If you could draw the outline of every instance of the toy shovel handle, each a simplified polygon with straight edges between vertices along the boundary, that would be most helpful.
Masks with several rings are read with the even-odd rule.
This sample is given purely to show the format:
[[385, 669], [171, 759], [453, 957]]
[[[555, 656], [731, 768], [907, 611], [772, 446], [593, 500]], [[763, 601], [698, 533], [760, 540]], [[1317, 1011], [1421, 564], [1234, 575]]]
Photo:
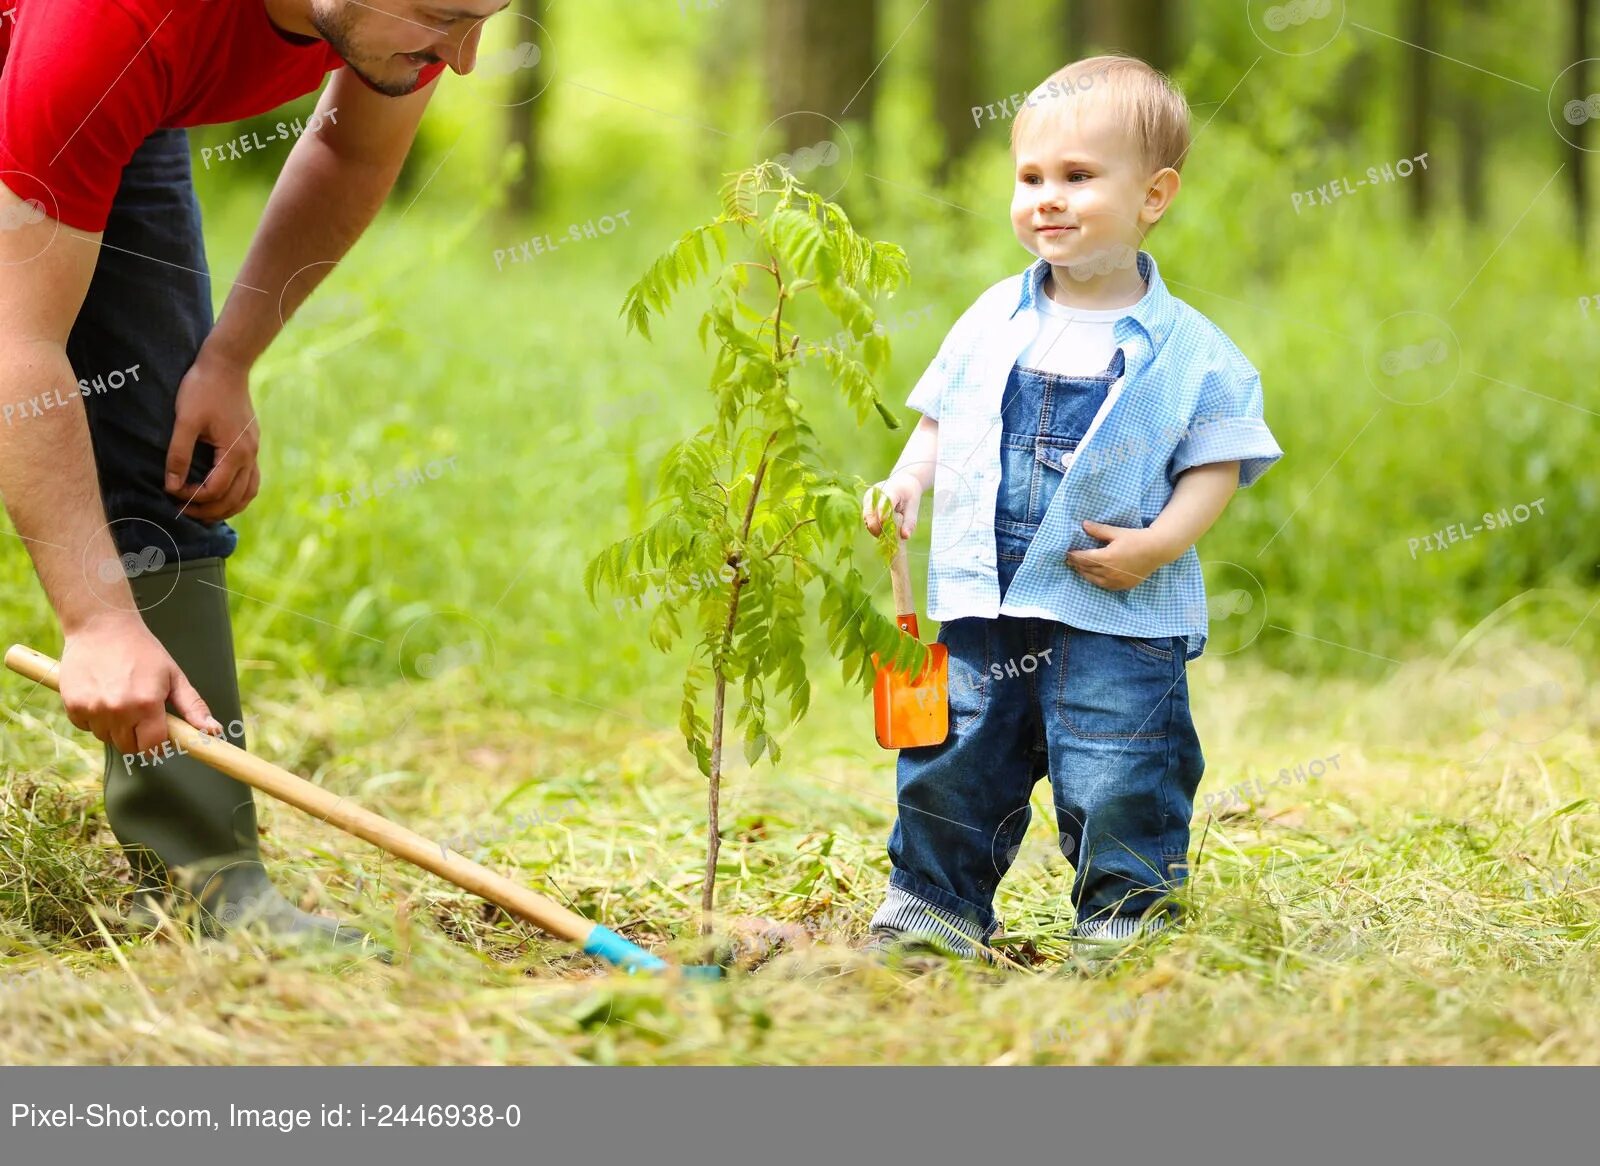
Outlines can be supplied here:
[[918, 635], [916, 611], [910, 575], [908, 557], [905, 550], [906, 540], [900, 539], [897, 545], [890, 567], [894, 606], [898, 624], [905, 631], [914, 636]]

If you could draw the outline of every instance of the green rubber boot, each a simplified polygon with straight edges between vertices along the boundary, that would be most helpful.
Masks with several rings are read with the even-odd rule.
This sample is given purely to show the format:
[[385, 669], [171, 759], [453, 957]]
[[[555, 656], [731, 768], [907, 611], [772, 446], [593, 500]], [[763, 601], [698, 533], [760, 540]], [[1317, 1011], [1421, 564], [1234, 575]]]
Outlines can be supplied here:
[[[197, 912], [202, 933], [213, 939], [240, 925], [262, 926], [274, 934], [335, 944], [392, 962], [392, 953], [376, 944], [364, 931], [298, 909], [273, 887], [260, 860], [253, 789], [178, 750], [169, 742], [170, 752], [126, 756], [110, 745], [106, 746], [105, 803], [108, 822], [126, 852], [137, 882], [129, 923], [144, 928], [159, 922], [158, 909], [174, 919]], [[224, 560], [214, 557], [173, 564], [129, 579], [143, 618], [208, 705], [232, 745], [246, 747], [228, 607]]]

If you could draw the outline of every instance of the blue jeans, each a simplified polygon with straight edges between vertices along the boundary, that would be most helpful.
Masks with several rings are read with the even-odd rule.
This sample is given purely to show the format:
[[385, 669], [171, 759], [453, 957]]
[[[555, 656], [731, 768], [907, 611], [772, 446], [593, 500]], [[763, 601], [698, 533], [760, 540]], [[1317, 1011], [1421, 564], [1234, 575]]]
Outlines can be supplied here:
[[[92, 384], [138, 365], [138, 380], [83, 396], [101, 495], [118, 552], [137, 554], [147, 547], [159, 548], [169, 561], [229, 556], [235, 548], [238, 536], [226, 522], [207, 523], [181, 513], [184, 504], [164, 491], [165, 461], [174, 426], [176, 394], [213, 324], [211, 288], [185, 130], [160, 130], [143, 142], [123, 171], [92, 281], [65, 348], [75, 377]], [[197, 442], [187, 481], [199, 483], [215, 463], [214, 447]]]
[[[1184, 644], [1181, 637], [1146, 638], [1101, 634], [1043, 618], [960, 618], [941, 625], [937, 638], [949, 651], [950, 733], [941, 745], [900, 751], [897, 768], [898, 816], [888, 844], [892, 870], [888, 895], [871, 923], [902, 931], [936, 933], [963, 955], [974, 952], [969, 939], [986, 943], [1000, 925], [991, 904], [1031, 822], [1030, 793], [1040, 777], [1051, 778], [1059, 849], [1076, 869], [1071, 895], [1080, 934], [1129, 924], [1160, 904], [1185, 879], [1190, 821], [1204, 762], [1189, 710]], [[1009, 585], [1061, 477], [1061, 455], [1073, 453], [1117, 372], [1115, 361], [1105, 375], [1073, 379], [1014, 368], [1003, 408], [1002, 483], [995, 520], [1002, 596]]]

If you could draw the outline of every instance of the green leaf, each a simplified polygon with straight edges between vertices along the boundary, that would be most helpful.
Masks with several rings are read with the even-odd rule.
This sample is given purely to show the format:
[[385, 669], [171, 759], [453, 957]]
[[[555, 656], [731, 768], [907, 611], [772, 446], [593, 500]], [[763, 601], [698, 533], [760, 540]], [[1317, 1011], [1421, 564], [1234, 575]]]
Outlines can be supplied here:
[[792, 274], [810, 275], [816, 272], [819, 254], [829, 249], [822, 227], [813, 216], [792, 209], [774, 212], [768, 222], [767, 239]]
[[767, 735], [763, 732], [755, 731], [752, 725], [752, 731], [746, 735], [744, 743], [744, 756], [748, 765], [754, 766], [765, 753], [768, 741]]

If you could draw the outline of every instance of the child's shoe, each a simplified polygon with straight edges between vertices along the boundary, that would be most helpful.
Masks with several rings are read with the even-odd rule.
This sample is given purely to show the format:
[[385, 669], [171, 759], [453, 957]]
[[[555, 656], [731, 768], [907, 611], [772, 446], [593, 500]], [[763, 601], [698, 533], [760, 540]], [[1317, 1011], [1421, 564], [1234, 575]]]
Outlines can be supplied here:
[[1071, 944], [1072, 954], [1091, 969], [1097, 969], [1108, 965], [1141, 945], [1142, 941], [1165, 930], [1170, 922], [1167, 916], [1159, 914], [1149, 918], [1119, 917], [1080, 923], [1075, 929]]
[[919, 974], [938, 970], [947, 966], [958, 956], [931, 936], [906, 934], [889, 928], [873, 928], [867, 939], [856, 946], [857, 951], [878, 963], [890, 967]]

